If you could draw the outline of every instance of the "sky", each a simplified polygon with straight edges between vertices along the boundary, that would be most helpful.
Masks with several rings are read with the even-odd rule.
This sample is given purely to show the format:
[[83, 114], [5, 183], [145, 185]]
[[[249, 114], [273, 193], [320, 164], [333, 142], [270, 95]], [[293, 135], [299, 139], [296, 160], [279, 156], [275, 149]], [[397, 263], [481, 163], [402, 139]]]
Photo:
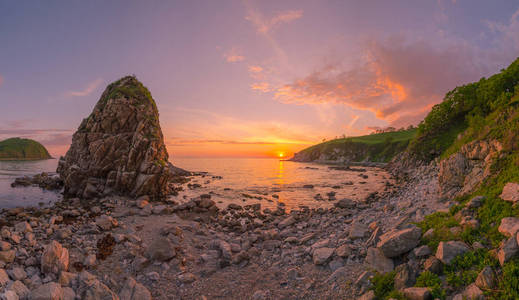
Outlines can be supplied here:
[[286, 156], [326, 139], [367, 134], [376, 129], [390, 126], [398, 128], [418, 124], [434, 104], [441, 102], [445, 93], [455, 87], [496, 73], [519, 56], [519, 0], [478, 1], [474, 0], [315, 1], [245, 0], [144, 1], [116, 0], [9, 1], [0, 0], [0, 139], [17, 136], [37, 139], [55, 156], [63, 155], [69, 147], [72, 135], [84, 118], [89, 115], [107, 84], [132, 73], [149, 88], [159, 108], [161, 125], [171, 160], [177, 157], [273, 157], [281, 153]]

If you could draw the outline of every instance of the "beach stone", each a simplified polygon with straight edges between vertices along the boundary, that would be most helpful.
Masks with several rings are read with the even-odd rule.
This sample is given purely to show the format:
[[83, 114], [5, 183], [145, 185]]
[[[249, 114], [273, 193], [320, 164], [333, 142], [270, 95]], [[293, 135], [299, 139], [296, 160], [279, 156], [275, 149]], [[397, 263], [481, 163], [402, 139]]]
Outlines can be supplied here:
[[334, 205], [337, 207], [345, 209], [347, 208], [351, 208], [355, 207], [355, 202], [353, 200], [346, 198], [345, 198], [336, 202]]
[[3, 286], [5, 286], [9, 281], [9, 277], [5, 270], [0, 268], [0, 287]]
[[24, 283], [20, 281], [16, 281], [11, 285], [10, 289], [14, 291], [17, 294], [20, 299], [27, 299], [30, 293], [30, 291]]
[[63, 291], [60, 285], [54, 282], [49, 282], [51, 283], [44, 284], [35, 289], [30, 292], [29, 299], [34, 300], [62, 300], [63, 298]]
[[290, 215], [278, 224], [278, 228], [280, 229], [284, 229], [284, 228], [293, 224], [297, 221], [296, 220], [294, 216]]
[[151, 300], [152, 298], [150, 291], [146, 287], [141, 284], [137, 282], [130, 276], [126, 281], [123, 287], [119, 293], [119, 300]]
[[96, 225], [100, 228], [105, 231], [108, 231], [112, 229], [112, 227], [116, 227], [119, 225], [118, 224], [117, 220], [112, 218], [111, 216], [105, 215], [100, 215], [102, 216], [97, 217], [95, 221]]
[[133, 76], [126, 76], [108, 86], [97, 103], [90, 115], [84, 119], [72, 138], [72, 144], [64, 157], [60, 158], [57, 171], [64, 182], [64, 195], [74, 197], [95, 198], [105, 194], [114, 193], [136, 197], [147, 195], [153, 198], [161, 198], [166, 196], [169, 192], [168, 182], [173, 175], [175, 169], [168, 162], [168, 156], [159, 122], [159, 117], [157, 107], [148, 90]]
[[475, 282], [476, 286], [480, 288], [481, 289], [493, 289], [496, 285], [496, 277], [495, 273], [491, 267], [489, 266], [485, 266], [481, 272], [478, 275]]
[[170, 242], [168, 238], [164, 237], [158, 237], [150, 244], [146, 251], [146, 256], [151, 259], [155, 261], [167, 261], [171, 259], [176, 256], [176, 252], [174, 248], [174, 245]]
[[416, 272], [407, 264], [402, 264], [398, 266], [397, 266], [395, 270], [396, 272], [394, 280], [394, 283], [395, 289], [400, 290], [410, 287], [414, 286], [416, 282]]
[[472, 283], [464, 290], [462, 294], [465, 300], [466, 299], [477, 300], [481, 300], [485, 299], [484, 295], [481, 289], [477, 287], [475, 283]]
[[16, 232], [26, 233], [27, 232], [32, 232], [33, 230], [31, 226], [28, 222], [20, 222], [16, 224], [15, 225], [14, 227]]
[[336, 249], [336, 252], [337, 256], [345, 258], [346, 257], [350, 256], [352, 251], [349, 245], [345, 244], [344, 244], [340, 246]]
[[511, 237], [502, 244], [498, 251], [498, 259], [501, 265], [502, 266], [512, 258], [519, 252], [519, 247], [517, 243], [517, 241], [515, 237]]
[[463, 254], [469, 250], [468, 246], [464, 243], [459, 241], [450, 241], [446, 242], [440, 242], [437, 249], [435, 257], [445, 264], [449, 264], [457, 256]]
[[498, 227], [498, 231], [504, 235], [508, 237], [513, 236], [517, 235], [516, 234], [519, 230], [519, 218], [511, 217], [506, 217], [501, 220], [500, 226]]
[[15, 267], [9, 272], [10, 276], [14, 281], [21, 280], [25, 279], [27, 277], [27, 273], [25, 272], [23, 268], [17, 267]]
[[8, 242], [4, 241], [0, 241], [0, 251], [7, 251], [11, 249], [12, 247], [12, 245]]
[[55, 241], [51, 241], [45, 248], [41, 258], [41, 269], [42, 273], [50, 273], [59, 274], [60, 271], [67, 271], [69, 264], [69, 254], [68, 249], [62, 246], [59, 242]]
[[414, 256], [418, 257], [422, 257], [430, 255], [432, 252], [428, 245], [424, 245], [419, 247], [418, 247], [413, 250], [413, 252]]
[[5, 291], [5, 293], [0, 294], [0, 299], [5, 300], [19, 300], [19, 296], [17, 295], [15, 291], [11, 290], [7, 290], [9, 291]]
[[106, 300], [116, 300], [120, 298], [114, 293], [104, 284], [99, 281], [96, 276], [91, 274], [86, 271], [82, 271], [78, 277], [78, 285], [77, 294], [80, 299], [91, 300], [101, 299]]
[[469, 208], [474, 209], [480, 207], [485, 199], [485, 196], [475, 196], [477, 197], [473, 197], [467, 204], [466, 207]]
[[502, 192], [500, 196], [501, 198], [502, 199], [506, 201], [515, 202], [519, 201], [519, 184], [510, 182], [505, 185]]
[[395, 257], [407, 252], [414, 248], [419, 244], [421, 235], [421, 229], [413, 225], [411, 227], [401, 230], [395, 231], [391, 231], [382, 235], [379, 242], [377, 243], [377, 247], [380, 248], [386, 257]]
[[403, 292], [404, 296], [409, 300], [428, 300], [432, 299], [432, 296], [430, 291], [429, 288], [421, 287], [410, 287], [403, 290]]
[[375, 300], [376, 298], [374, 291], [371, 290], [365, 293], [360, 297], [359, 296], [358, 300]]
[[368, 227], [364, 224], [357, 220], [353, 222], [350, 229], [349, 236], [352, 239], [356, 239], [363, 238], [367, 235], [368, 231]]
[[10, 263], [14, 261], [16, 254], [15, 250], [9, 250], [7, 251], [0, 251], [0, 262]]
[[379, 272], [380, 273], [385, 273], [390, 272], [393, 270], [394, 266], [392, 259], [386, 257], [382, 251], [378, 248], [377, 248], [372, 247], [368, 248], [367, 253], [365, 260], [366, 264], [371, 268]]
[[336, 249], [332, 248], [323, 247], [321, 248], [315, 249], [313, 253], [313, 263], [316, 265], [322, 265], [326, 263], [331, 257]]

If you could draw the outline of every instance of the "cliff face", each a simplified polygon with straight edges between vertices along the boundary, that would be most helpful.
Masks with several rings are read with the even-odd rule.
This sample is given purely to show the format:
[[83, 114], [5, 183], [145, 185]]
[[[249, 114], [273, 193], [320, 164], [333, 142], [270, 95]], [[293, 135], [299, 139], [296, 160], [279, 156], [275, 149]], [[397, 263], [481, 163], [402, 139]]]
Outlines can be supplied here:
[[60, 159], [57, 171], [64, 181], [66, 195], [90, 198], [113, 193], [132, 196], [148, 195], [152, 197], [162, 197], [168, 193], [168, 181], [171, 177], [168, 160], [168, 156], [160, 126], [157, 107], [150, 93], [135, 77], [127, 76], [109, 85], [105, 90], [90, 116], [83, 120], [77, 131], [73, 136], [72, 144], [66, 155]]
[[44, 146], [38, 142], [30, 139], [15, 138], [11, 138], [6, 140], [0, 141], [0, 160], [33, 160], [48, 159], [52, 158]]

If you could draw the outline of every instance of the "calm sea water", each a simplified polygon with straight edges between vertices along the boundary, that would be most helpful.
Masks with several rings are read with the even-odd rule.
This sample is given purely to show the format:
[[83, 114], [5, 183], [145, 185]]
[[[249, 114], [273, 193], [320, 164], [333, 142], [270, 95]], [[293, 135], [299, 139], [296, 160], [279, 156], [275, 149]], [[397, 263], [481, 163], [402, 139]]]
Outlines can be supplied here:
[[48, 160], [32, 161], [0, 161], [0, 208], [7, 208], [21, 206], [30, 206], [47, 205], [61, 198], [59, 193], [44, 190], [38, 187], [20, 187], [12, 188], [11, 184], [16, 177], [20, 177], [26, 175], [34, 175], [43, 172], [55, 173], [58, 162], [57, 158]]
[[[364, 173], [368, 178], [359, 177], [359, 172], [333, 170], [323, 165], [282, 161], [275, 159], [226, 159], [178, 158], [173, 160], [173, 164], [190, 171], [199, 171], [208, 172], [209, 176], [201, 177], [194, 177], [190, 183], [199, 183], [201, 187], [193, 189], [186, 188], [178, 197], [179, 201], [207, 193], [211, 193], [213, 198], [222, 208], [230, 203], [246, 204], [261, 203], [263, 208], [274, 208], [281, 202], [285, 204], [288, 209], [298, 208], [303, 205], [310, 207], [323, 207], [331, 206], [334, 202], [328, 200], [327, 193], [336, 192], [335, 198], [340, 199], [346, 197], [359, 200], [365, 198], [370, 192], [383, 190], [385, 182], [389, 179], [386, 173], [378, 169], [368, 168]], [[43, 190], [38, 187], [22, 187], [12, 188], [10, 185], [16, 177], [44, 172], [55, 173], [58, 160], [53, 159], [44, 161], [12, 162], [0, 161], [0, 208], [23, 206], [34, 206], [51, 203], [61, 198], [59, 193]], [[324, 200], [315, 200], [316, 194], [320, 194]], [[304, 185], [312, 185], [314, 188], [305, 188]], [[222, 176], [216, 179], [212, 176]]]

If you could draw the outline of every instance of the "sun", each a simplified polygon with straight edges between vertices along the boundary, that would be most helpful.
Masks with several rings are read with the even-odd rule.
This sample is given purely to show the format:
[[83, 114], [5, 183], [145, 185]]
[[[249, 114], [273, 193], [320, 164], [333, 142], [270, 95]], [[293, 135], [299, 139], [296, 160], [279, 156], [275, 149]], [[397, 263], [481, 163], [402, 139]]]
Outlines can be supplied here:
[[285, 155], [285, 153], [283, 152], [279, 152], [278, 155], [279, 158], [283, 158]]

